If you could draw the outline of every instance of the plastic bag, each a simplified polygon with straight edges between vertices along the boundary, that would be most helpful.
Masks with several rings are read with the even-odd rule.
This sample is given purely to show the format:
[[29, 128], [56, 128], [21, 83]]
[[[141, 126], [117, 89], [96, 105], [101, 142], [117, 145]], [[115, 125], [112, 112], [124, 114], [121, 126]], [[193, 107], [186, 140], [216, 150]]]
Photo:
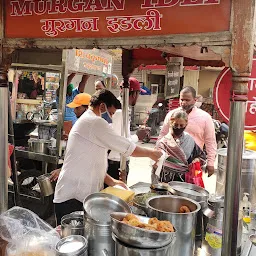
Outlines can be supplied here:
[[8, 242], [6, 252], [6, 256], [48, 256], [55, 255], [55, 247], [60, 239], [59, 234], [48, 224], [41, 219], [34, 213], [30, 210], [18, 207], [14, 207], [0, 215], [0, 237]]
[[189, 170], [186, 174], [185, 172], [185, 182], [189, 183], [194, 184], [203, 188], [204, 188], [203, 176], [203, 172], [201, 168], [200, 162], [199, 161], [197, 162], [192, 162], [189, 166]]

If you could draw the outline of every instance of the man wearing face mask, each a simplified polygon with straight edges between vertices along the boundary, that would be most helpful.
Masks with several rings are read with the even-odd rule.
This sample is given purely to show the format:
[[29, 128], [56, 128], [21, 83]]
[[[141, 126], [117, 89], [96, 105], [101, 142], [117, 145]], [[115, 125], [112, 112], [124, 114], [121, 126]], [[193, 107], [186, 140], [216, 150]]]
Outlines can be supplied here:
[[[206, 169], [209, 177], [214, 173], [214, 164], [217, 148], [214, 125], [211, 117], [208, 113], [202, 110], [195, 106], [196, 100], [196, 92], [194, 88], [190, 86], [186, 86], [181, 90], [180, 95], [180, 103], [181, 109], [185, 110], [188, 115], [188, 124], [185, 131], [189, 133], [193, 138], [198, 146], [199, 146], [202, 150], [205, 144], [207, 155], [207, 165]], [[165, 116], [164, 124], [160, 133], [159, 138], [160, 140], [164, 136], [169, 133], [169, 122], [173, 111], [171, 111]]]
[[63, 166], [58, 179], [54, 195], [55, 211], [58, 225], [63, 216], [75, 211], [80, 211], [84, 208], [82, 203], [86, 196], [99, 191], [103, 188], [104, 181], [109, 186], [113, 186], [118, 185], [126, 187], [122, 181], [117, 180], [106, 174], [107, 166], [107, 152], [109, 149], [120, 153], [126, 156], [143, 157], [150, 157], [153, 161], [158, 161], [162, 154], [160, 150], [139, 147], [129, 140], [115, 133], [109, 124], [116, 110], [121, 108], [121, 104], [118, 100], [110, 91], [104, 89], [98, 91], [91, 97], [89, 109], [80, 117], [72, 128], [69, 137]]

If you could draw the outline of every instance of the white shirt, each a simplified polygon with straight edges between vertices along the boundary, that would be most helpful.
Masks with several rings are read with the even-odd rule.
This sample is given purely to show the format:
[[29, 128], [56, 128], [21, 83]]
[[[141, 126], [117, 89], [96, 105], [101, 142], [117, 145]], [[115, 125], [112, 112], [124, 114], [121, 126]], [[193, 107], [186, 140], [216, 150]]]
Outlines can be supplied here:
[[72, 128], [69, 137], [64, 162], [55, 190], [54, 199], [54, 203], [61, 203], [71, 199], [76, 199], [82, 202], [85, 198], [87, 196], [92, 193], [99, 192], [103, 187], [107, 169], [107, 151], [110, 149], [119, 152], [128, 157], [132, 154], [136, 147], [134, 143], [123, 137], [117, 135], [105, 120], [95, 115], [93, 111], [87, 110], [78, 120]]
[[[115, 112], [115, 113], [112, 117], [112, 119], [113, 123], [111, 124], [110, 125], [115, 132], [120, 136], [122, 136], [122, 132], [123, 120], [122, 110], [120, 109]], [[113, 151], [111, 149], [111, 151], [108, 156], [108, 160], [109, 159], [113, 161], [117, 161], [119, 162], [121, 158], [121, 154], [119, 152]], [[131, 135], [130, 132], [130, 122], [129, 120], [128, 127], [128, 139], [133, 142], [136, 143], [138, 142], [138, 136], [136, 135]]]

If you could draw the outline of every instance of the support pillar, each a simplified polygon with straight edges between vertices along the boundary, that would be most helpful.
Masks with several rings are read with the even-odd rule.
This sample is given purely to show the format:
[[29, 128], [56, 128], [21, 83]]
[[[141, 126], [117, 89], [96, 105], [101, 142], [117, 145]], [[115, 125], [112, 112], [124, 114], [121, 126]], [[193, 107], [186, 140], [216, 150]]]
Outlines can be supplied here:
[[7, 79], [7, 72], [3, 66], [0, 66], [0, 121], [1, 119], [0, 126], [0, 139], [1, 143], [0, 152], [0, 214], [4, 212], [8, 209], [8, 174], [7, 170], [8, 166], [8, 107], [9, 93]]
[[254, 38], [254, 32], [255, 0], [232, 0], [231, 23], [230, 30], [232, 34], [232, 40], [230, 61], [230, 65], [233, 76], [232, 80], [231, 99], [229, 134], [227, 158], [226, 184], [225, 191], [224, 220], [223, 228], [222, 251], [222, 256], [235, 256], [240, 254], [239, 250], [237, 251], [241, 245], [241, 237], [239, 236], [242, 232], [242, 226], [239, 220], [240, 187], [241, 177], [241, 170], [243, 150], [243, 137], [248, 86], [248, 80], [250, 75], [252, 63]]
[[[127, 138], [128, 136], [130, 127], [129, 126], [129, 79], [130, 75], [132, 72], [132, 51], [130, 50], [123, 49], [122, 54], [122, 67], [123, 85], [122, 98], [123, 102], [122, 107], [122, 115], [123, 119], [122, 132], [122, 136], [126, 137]], [[127, 158], [123, 156], [121, 156], [121, 158], [120, 169], [122, 173], [122, 177], [127, 177], [126, 170], [126, 164]], [[122, 180], [126, 183], [128, 181], [124, 180]]]

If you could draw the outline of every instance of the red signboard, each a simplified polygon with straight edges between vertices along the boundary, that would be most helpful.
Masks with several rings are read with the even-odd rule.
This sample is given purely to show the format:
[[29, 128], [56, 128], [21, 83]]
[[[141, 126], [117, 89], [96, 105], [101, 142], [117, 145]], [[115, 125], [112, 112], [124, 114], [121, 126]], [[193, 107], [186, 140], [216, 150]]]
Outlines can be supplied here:
[[5, 36], [8, 38], [73, 38], [86, 37], [90, 38], [109, 37], [125, 37], [146, 36], [176, 34], [218, 32], [229, 30], [230, 20], [231, 0], [126, 0], [5, 0], [6, 11], [5, 12]]
[[[229, 122], [230, 100], [230, 92], [232, 85], [232, 74], [229, 68], [224, 68], [218, 77], [215, 84], [214, 91], [214, 103], [216, 107], [218, 112], [224, 120], [224, 121]], [[248, 95], [248, 99], [246, 107], [245, 130], [256, 130], [256, 59], [253, 59], [253, 62], [251, 76], [249, 80], [248, 87], [249, 91]]]

